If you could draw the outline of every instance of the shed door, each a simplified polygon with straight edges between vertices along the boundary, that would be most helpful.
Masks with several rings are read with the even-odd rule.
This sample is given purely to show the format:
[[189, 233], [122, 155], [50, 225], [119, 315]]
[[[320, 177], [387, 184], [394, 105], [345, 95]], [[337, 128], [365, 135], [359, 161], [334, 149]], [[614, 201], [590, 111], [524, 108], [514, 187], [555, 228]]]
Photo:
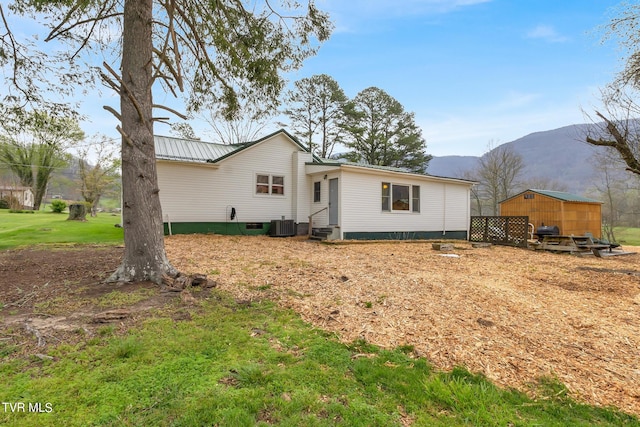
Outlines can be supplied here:
[[338, 225], [338, 178], [334, 178], [329, 180], [329, 225]]

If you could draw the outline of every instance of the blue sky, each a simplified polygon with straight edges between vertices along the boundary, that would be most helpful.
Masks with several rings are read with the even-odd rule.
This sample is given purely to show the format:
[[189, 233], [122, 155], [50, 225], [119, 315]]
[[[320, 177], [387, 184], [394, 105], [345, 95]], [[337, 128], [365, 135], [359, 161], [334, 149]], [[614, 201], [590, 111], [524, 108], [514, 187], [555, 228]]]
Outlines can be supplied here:
[[[620, 52], [613, 42], [602, 44], [602, 27], [614, 15], [618, 0], [316, 0], [317, 7], [329, 13], [336, 26], [331, 39], [323, 44], [316, 56], [308, 59], [302, 69], [286, 77], [291, 81], [321, 73], [331, 75], [351, 98], [370, 85], [381, 88], [402, 103], [407, 111], [413, 112], [427, 142], [427, 153], [435, 155], [480, 155], [487, 151], [488, 144], [498, 145], [535, 132], [586, 122], [582, 109], [590, 112], [598, 105], [599, 89], [609, 82], [621, 67]], [[83, 110], [92, 120], [82, 126], [89, 135], [98, 132], [117, 139], [115, 119], [101, 107], [104, 103], [117, 106], [117, 100], [104, 89], [100, 95], [93, 94], [85, 99]], [[170, 96], [156, 96], [156, 102], [180, 107]], [[191, 123], [200, 135], [206, 127], [204, 123]], [[168, 128], [158, 125], [156, 133], [169, 134]], [[29, 25], [27, 19], [18, 19], [18, 23]], [[277, 125], [264, 131], [276, 130]]]
[[617, 46], [613, 43], [601, 44], [602, 26], [611, 18], [620, 2], [609, 0], [346, 0], [317, 0], [318, 7], [328, 11], [336, 23], [335, 33], [291, 80], [325, 72], [335, 78], [350, 98], [369, 86], [376, 86], [386, 91], [413, 112], [427, 142], [427, 152], [436, 155], [482, 155], [490, 142], [497, 144], [508, 142], [531, 133], [586, 122], [581, 109], [589, 111], [598, 105], [599, 89], [611, 80], [621, 65]]

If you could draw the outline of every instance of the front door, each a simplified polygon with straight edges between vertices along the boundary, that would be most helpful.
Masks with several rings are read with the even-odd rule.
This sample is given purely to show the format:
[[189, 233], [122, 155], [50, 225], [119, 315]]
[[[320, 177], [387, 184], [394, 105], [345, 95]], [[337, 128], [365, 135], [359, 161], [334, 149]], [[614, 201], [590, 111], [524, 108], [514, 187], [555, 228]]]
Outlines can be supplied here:
[[338, 225], [338, 178], [334, 178], [329, 180], [329, 225]]

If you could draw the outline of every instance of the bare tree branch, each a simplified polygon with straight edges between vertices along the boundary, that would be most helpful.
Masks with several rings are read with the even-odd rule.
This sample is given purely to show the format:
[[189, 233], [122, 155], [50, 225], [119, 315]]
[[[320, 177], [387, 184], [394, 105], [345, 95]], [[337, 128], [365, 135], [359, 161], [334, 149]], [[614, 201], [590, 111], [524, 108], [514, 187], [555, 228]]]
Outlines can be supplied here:
[[133, 93], [124, 82], [122, 78], [105, 62], [103, 62], [103, 65], [120, 84], [122, 88], [127, 96], [131, 101], [138, 114], [139, 118], [142, 122], [147, 122], [142, 112], [142, 109], [138, 101], [135, 97]]
[[109, 106], [102, 106], [104, 107], [102, 108], [111, 113], [120, 121], [122, 120], [122, 118], [121, 114], [116, 111], [116, 110]]
[[157, 108], [165, 110], [170, 112], [175, 115], [184, 120], [187, 120], [188, 118], [187, 116], [169, 107], [159, 104], [153, 104], [153, 108]]
[[634, 154], [629, 144], [629, 137], [628, 132], [620, 130], [618, 125], [598, 111], [595, 112], [597, 116], [604, 121], [607, 133], [614, 139], [595, 138], [588, 136], [585, 138], [587, 143], [597, 146], [611, 147], [618, 151], [618, 152], [627, 165], [627, 170], [640, 175], [640, 161]]

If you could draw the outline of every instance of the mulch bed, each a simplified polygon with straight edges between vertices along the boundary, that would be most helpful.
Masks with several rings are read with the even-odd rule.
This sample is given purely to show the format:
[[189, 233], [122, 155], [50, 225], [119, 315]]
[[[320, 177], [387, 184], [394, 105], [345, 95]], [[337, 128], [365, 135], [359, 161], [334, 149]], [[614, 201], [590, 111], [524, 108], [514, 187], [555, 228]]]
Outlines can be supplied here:
[[465, 242], [455, 243], [455, 249], [447, 254], [432, 249], [431, 243], [385, 243], [326, 245], [295, 238], [277, 239], [265, 237], [175, 236], [167, 239], [167, 249], [174, 266], [185, 272], [217, 273], [219, 287], [242, 300], [269, 298], [300, 313], [304, 319], [323, 329], [336, 332], [346, 342], [361, 338], [386, 348], [413, 344], [417, 354], [426, 357], [441, 369], [449, 369], [460, 364], [485, 375], [498, 384], [531, 392], [531, 386], [542, 376], [552, 376], [564, 383], [576, 399], [598, 405], [610, 405], [640, 415], [640, 257], [632, 255], [602, 259], [497, 246], [475, 249]]
[[[330, 245], [293, 238], [186, 235], [166, 238], [167, 253], [174, 266], [186, 274], [203, 273], [241, 302], [269, 298], [300, 313], [304, 319], [322, 329], [336, 332], [345, 343], [361, 338], [386, 348], [413, 344], [416, 355], [425, 357], [444, 370], [460, 365], [484, 375], [499, 384], [532, 393], [531, 385], [544, 376], [554, 376], [568, 387], [573, 397], [588, 403], [615, 407], [640, 416], [640, 255], [605, 258], [581, 257], [505, 247], [473, 248], [466, 242], [455, 242], [453, 252], [434, 251], [430, 242], [346, 244]], [[83, 300], [110, 292], [114, 285], [99, 284], [118, 264], [123, 248], [86, 247], [71, 249], [0, 251], [0, 314], [6, 327], [9, 318], [29, 319], [36, 304], [62, 296], [76, 295]], [[153, 288], [153, 284], [121, 285], [122, 291], [135, 291], [136, 286]], [[35, 346], [34, 336], [21, 339]], [[154, 301], [160, 304], [167, 299], [159, 295]], [[635, 252], [640, 248], [624, 247]]]

